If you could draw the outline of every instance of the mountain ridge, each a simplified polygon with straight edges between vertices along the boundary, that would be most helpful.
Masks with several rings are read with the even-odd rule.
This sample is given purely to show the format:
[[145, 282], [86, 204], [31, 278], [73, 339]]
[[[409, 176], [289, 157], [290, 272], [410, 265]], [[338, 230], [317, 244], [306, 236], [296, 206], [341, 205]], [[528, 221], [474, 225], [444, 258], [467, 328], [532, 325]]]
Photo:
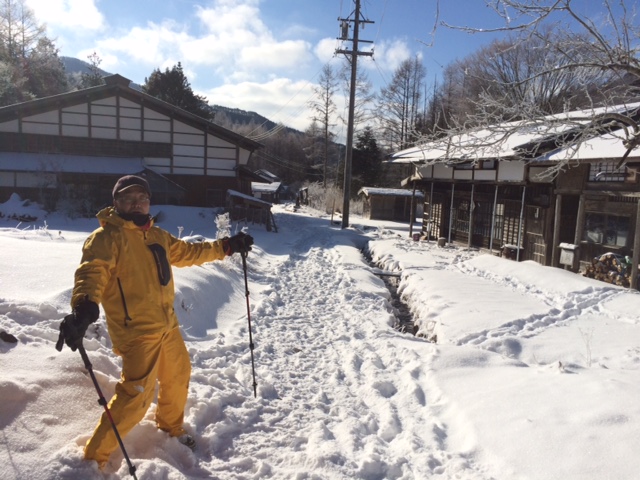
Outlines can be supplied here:
[[[279, 124], [256, 112], [214, 104], [208, 104], [212, 111], [216, 113], [220, 112], [224, 114], [232, 125], [247, 125], [251, 124], [262, 125], [267, 130], [271, 130]], [[82, 60], [74, 57], [61, 56], [60, 59], [64, 66], [66, 73], [72, 76], [92, 73], [91, 66], [88, 62]], [[141, 85], [131, 81], [130, 87], [142, 92]], [[102, 76], [109, 76], [113, 74], [102, 69], [98, 68], [98, 70]], [[303, 134], [303, 132], [290, 127], [285, 127], [286, 130], [294, 133]]]

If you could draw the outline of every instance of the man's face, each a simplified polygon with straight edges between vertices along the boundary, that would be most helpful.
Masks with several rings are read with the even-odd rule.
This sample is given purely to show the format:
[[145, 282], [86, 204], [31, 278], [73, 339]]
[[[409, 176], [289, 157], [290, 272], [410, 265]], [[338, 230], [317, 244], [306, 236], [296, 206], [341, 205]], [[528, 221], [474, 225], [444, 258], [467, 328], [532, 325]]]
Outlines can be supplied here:
[[128, 214], [149, 214], [150, 208], [150, 199], [144, 189], [140, 187], [134, 186], [118, 194], [114, 200], [114, 205], [119, 213]]

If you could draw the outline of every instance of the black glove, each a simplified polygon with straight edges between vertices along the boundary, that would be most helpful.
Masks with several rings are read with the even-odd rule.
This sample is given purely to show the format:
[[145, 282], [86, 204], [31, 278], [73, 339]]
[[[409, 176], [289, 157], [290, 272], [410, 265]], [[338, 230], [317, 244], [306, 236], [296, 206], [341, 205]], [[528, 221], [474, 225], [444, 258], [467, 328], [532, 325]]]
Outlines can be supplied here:
[[241, 232], [231, 237], [223, 239], [223, 247], [225, 254], [229, 256], [235, 253], [247, 253], [251, 251], [251, 247], [254, 243], [253, 237], [247, 234]]
[[89, 300], [84, 300], [77, 305], [72, 314], [66, 316], [60, 324], [60, 332], [56, 347], [57, 351], [61, 351], [65, 342], [73, 351], [75, 351], [82, 341], [89, 325], [97, 320], [99, 316], [99, 308], [97, 304]]

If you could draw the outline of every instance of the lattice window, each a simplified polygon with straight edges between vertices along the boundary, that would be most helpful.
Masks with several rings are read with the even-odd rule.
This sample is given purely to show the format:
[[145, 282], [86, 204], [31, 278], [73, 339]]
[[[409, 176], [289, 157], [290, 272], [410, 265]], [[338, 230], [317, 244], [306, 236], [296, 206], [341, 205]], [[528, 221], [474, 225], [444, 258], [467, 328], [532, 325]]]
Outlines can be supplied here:
[[615, 182], [624, 182], [627, 176], [627, 170], [626, 166], [619, 169], [616, 168], [618, 162], [608, 161], [604, 161], [591, 164], [589, 174], [589, 181], [594, 182], [598, 181]]

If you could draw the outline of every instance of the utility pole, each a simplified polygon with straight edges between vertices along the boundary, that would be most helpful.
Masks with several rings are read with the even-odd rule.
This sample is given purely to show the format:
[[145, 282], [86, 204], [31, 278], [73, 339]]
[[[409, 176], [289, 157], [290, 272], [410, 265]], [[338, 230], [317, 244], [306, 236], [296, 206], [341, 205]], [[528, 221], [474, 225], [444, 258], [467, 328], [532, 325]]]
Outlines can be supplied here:
[[[347, 228], [349, 224], [349, 211], [352, 163], [354, 119], [354, 114], [356, 87], [357, 63], [357, 58], [359, 55], [372, 56], [374, 52], [358, 52], [358, 42], [373, 43], [372, 41], [364, 40], [359, 40], [359, 24], [374, 23], [361, 17], [360, 10], [360, 0], [354, 0], [355, 6], [355, 10], [349, 18], [344, 19], [338, 18], [341, 23], [341, 36], [339, 39], [346, 41], [352, 41], [352, 50], [337, 49], [336, 53], [347, 55], [351, 62], [351, 73], [347, 132], [346, 151], [344, 174], [344, 193], [341, 229]], [[348, 39], [349, 27], [353, 22], [353, 39]]]

